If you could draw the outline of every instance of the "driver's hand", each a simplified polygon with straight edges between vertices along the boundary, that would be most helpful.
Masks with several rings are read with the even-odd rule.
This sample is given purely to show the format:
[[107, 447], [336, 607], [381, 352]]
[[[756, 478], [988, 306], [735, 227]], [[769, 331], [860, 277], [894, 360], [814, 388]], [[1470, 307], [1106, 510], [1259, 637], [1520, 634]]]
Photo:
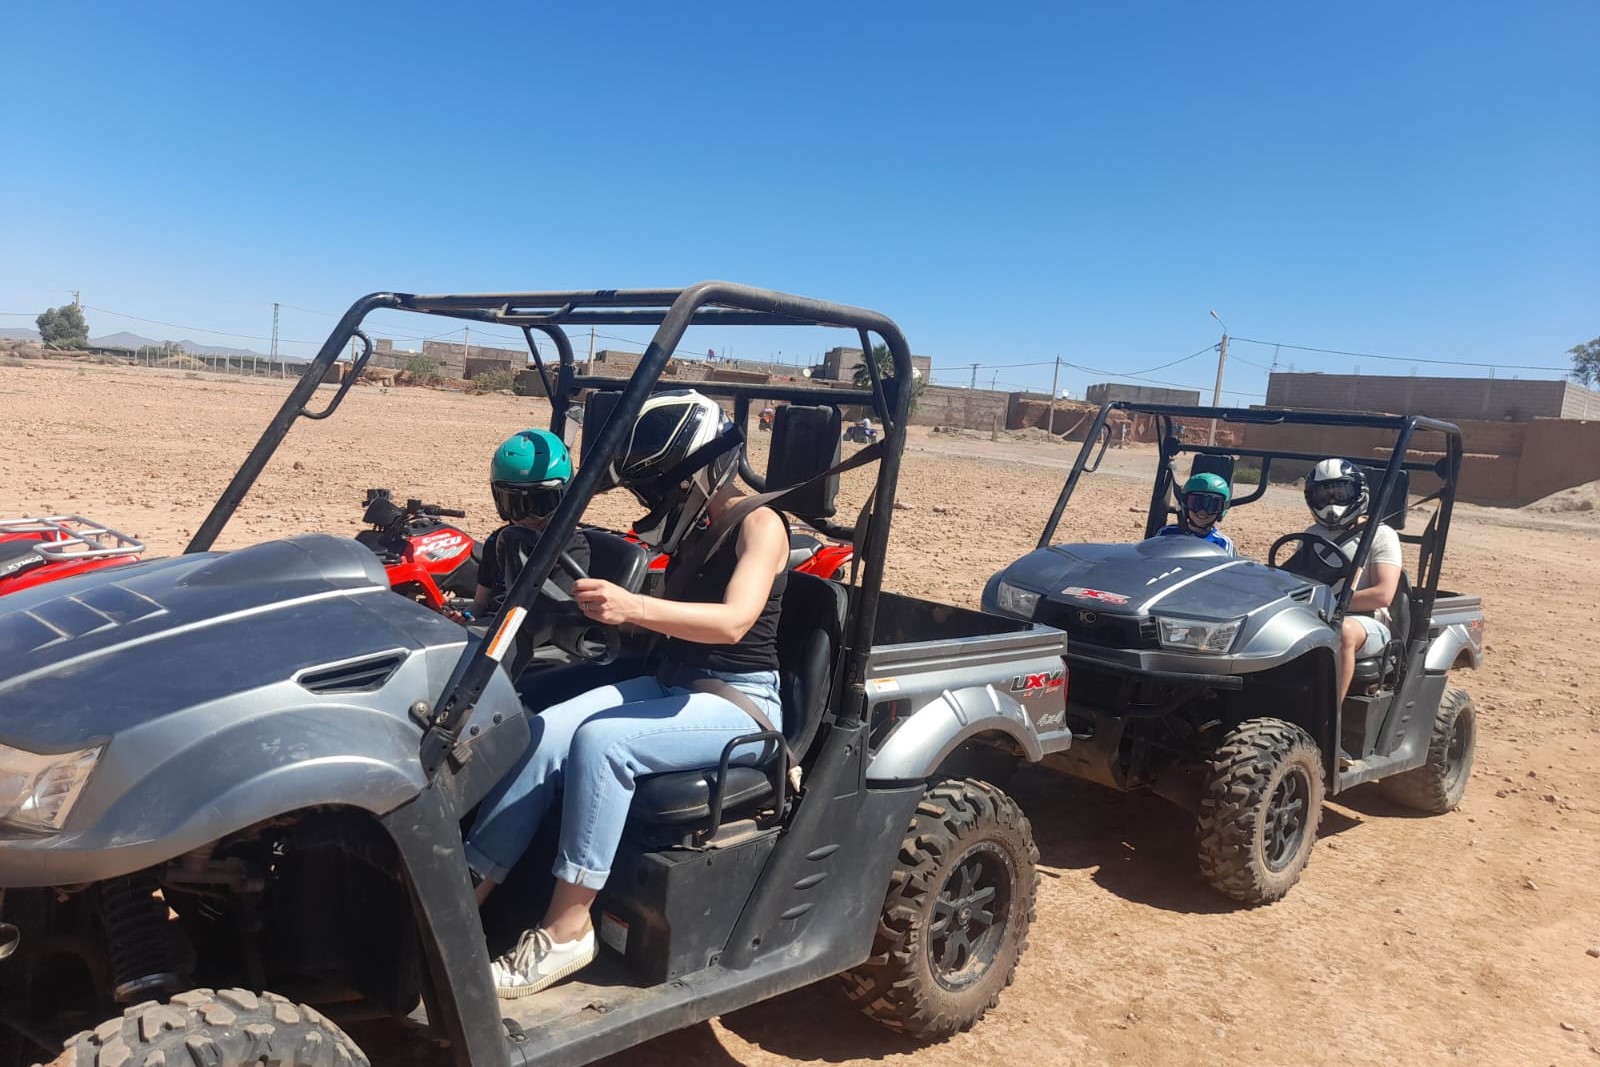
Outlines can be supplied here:
[[594, 621], [606, 625], [621, 625], [635, 621], [641, 617], [643, 612], [642, 596], [628, 591], [609, 581], [593, 578], [583, 578], [574, 582], [574, 598], [583, 614]]

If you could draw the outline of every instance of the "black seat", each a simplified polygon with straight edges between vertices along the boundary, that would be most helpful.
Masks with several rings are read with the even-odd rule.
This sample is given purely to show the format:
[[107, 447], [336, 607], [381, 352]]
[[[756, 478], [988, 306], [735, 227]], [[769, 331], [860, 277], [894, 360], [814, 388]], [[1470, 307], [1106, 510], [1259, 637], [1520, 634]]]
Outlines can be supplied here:
[[1235, 470], [1235, 460], [1234, 456], [1203, 453], [1197, 453], [1191, 458], [1190, 477], [1198, 474], [1207, 473], [1218, 475], [1228, 484], [1231, 492]]
[[[783, 733], [797, 759], [803, 761], [823, 719], [837, 653], [842, 640], [848, 597], [843, 585], [807, 574], [789, 572], [777, 637]], [[638, 780], [630, 815], [649, 824], [674, 825], [708, 820], [717, 773], [715, 768], [655, 775]], [[730, 767], [723, 797], [723, 815], [733, 815], [770, 797], [773, 791], [771, 767]]]
[[1397, 680], [1399, 669], [1403, 661], [1411, 629], [1411, 604], [1412, 588], [1403, 570], [1389, 611], [1389, 626], [1391, 639], [1377, 655], [1355, 661], [1353, 681], [1369, 687], [1378, 684], [1393, 685]]
[[584, 528], [581, 532], [589, 544], [590, 552], [589, 575], [607, 580], [631, 592], [638, 592], [642, 586], [648, 569], [648, 556], [641, 546], [609, 531], [596, 528]]
[[46, 560], [35, 551], [37, 540], [23, 540], [0, 542], [0, 577], [6, 577], [38, 565]]
[[817, 538], [801, 533], [790, 533], [790, 549], [788, 563], [788, 568], [793, 569], [803, 564], [815, 556], [822, 547], [821, 543]]

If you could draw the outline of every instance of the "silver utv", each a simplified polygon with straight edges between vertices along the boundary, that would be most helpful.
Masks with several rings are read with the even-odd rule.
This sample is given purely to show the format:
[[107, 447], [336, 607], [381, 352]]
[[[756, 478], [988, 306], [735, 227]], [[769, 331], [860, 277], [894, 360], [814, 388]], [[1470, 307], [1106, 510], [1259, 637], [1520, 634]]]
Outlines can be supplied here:
[[[884, 1024], [918, 1038], [937, 1037], [974, 1025], [1010, 981], [1033, 917], [1037, 856], [1026, 817], [998, 787], [951, 773], [976, 749], [1003, 747], [1036, 760], [1067, 745], [1060, 630], [919, 601], [880, 588], [910, 398], [911, 350], [893, 321], [872, 311], [711, 281], [685, 289], [439, 296], [378, 293], [359, 300], [341, 320], [182, 554], [13, 594], [0, 605], [0, 1067], [53, 1059], [76, 1064], [336, 1064], [401, 1059], [459, 1064], [579, 1064], [828, 976], [840, 976], [847, 997]], [[462, 854], [463, 820], [530, 744], [530, 717], [562, 691], [622, 667], [623, 642], [580, 621], [549, 574], [631, 422], [691, 324], [841, 326], [889, 347], [894, 371], [857, 390], [759, 386], [760, 399], [786, 401], [765, 481], [799, 488], [782, 503], [807, 520], [830, 521], [841, 404], [872, 409], [886, 435], [856, 455], [876, 464], [873, 501], [850, 529], [862, 570], [847, 583], [792, 574], [779, 630], [785, 741], [804, 774], [796, 793], [783, 747], [762, 767], [720, 765], [641, 781], [615, 871], [595, 910], [603, 957], [572, 982], [519, 1002], [496, 1001], [489, 951], [539, 917], [539, 845], [480, 919]], [[579, 374], [566, 329], [604, 325], [657, 327], [637, 371], [611, 398], [611, 418], [587, 420], [582, 467], [491, 628], [477, 633], [390, 591], [378, 557], [356, 541], [310, 533], [223, 553], [211, 545], [293, 422], [333, 414], [372, 352], [361, 322], [381, 308], [517, 327], [555, 340], [560, 366], [539, 365], [563, 433], [567, 406], [617, 383]], [[647, 568], [641, 549], [603, 531], [590, 531], [593, 572], [637, 589]], [[321, 411], [309, 408], [339, 354], [355, 342], [363, 351]], [[747, 413], [751, 388], [702, 382], [699, 387]]]

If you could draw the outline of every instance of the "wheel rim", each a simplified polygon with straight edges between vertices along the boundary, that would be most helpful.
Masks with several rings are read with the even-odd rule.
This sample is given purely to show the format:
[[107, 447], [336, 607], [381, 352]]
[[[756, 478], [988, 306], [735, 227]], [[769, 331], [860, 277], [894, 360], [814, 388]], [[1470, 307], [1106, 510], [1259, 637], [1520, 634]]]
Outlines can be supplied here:
[[1473, 723], [1470, 715], [1458, 714], [1452, 726], [1449, 740], [1445, 753], [1446, 773], [1444, 777], [1445, 790], [1453, 789], [1459, 781], [1465, 769], [1467, 755], [1471, 748]]
[[1009, 923], [1015, 876], [1012, 861], [1005, 851], [992, 842], [981, 842], [968, 849], [956, 863], [934, 903], [928, 938], [929, 961], [936, 982], [954, 991], [971, 985], [987, 973], [1003, 946]]
[[1304, 838], [1309, 814], [1310, 782], [1303, 768], [1296, 766], [1289, 769], [1274, 788], [1267, 810], [1263, 841], [1266, 865], [1271, 871], [1280, 872], [1289, 866], [1298, 852]]

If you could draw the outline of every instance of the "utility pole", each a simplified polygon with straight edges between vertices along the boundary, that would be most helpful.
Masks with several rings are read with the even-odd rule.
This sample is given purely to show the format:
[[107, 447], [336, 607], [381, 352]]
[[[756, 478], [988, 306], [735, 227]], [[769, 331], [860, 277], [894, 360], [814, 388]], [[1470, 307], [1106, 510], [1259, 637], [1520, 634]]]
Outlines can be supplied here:
[[79, 290], [72, 290], [74, 297], [74, 306], [81, 311], [81, 295]]
[[[279, 302], [274, 302], [273, 322], [271, 340], [271, 364], [277, 364], [279, 359], [279, 314], [280, 306]], [[284, 372], [280, 366], [280, 377], [285, 377]]]
[[971, 364], [971, 377], [969, 385], [969, 389], [976, 390], [976, 379], [977, 371], [979, 367], [978, 363]]
[[588, 359], [588, 363], [586, 367], [586, 373], [594, 373], [592, 368], [595, 352], [595, 343], [596, 335], [594, 327], [591, 327], [591, 332], [589, 342]]
[[[1219, 347], [1219, 354], [1212, 407], [1221, 407], [1222, 385], [1229, 338], [1227, 327], [1213, 309], [1209, 314], [1222, 326], [1223, 332]], [[1208, 438], [1208, 445], [1214, 445], [1216, 437], [1217, 419], [1211, 418]]]
[[466, 365], [470, 349], [470, 327], [464, 327], [463, 357], [462, 372], [463, 378], [467, 377]]
[[1047, 420], [1047, 432], [1053, 433], [1055, 405], [1058, 392], [1058, 386], [1060, 359], [1059, 355], [1055, 357]]

